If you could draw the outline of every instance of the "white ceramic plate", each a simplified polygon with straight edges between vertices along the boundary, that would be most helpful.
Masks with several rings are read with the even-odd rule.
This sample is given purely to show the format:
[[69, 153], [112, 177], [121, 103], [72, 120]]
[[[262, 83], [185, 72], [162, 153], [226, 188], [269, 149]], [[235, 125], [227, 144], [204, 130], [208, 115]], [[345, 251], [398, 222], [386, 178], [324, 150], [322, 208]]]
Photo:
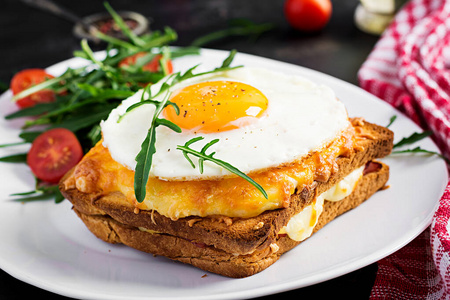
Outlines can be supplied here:
[[[124, 246], [107, 244], [94, 237], [72, 211], [68, 200], [56, 206], [52, 201], [22, 204], [11, 201], [10, 194], [32, 190], [33, 178], [25, 165], [0, 164], [0, 267], [18, 279], [47, 290], [70, 297], [94, 299], [211, 299], [250, 298], [307, 286], [339, 276], [370, 264], [396, 251], [422, 232], [429, 224], [447, 182], [447, 172], [444, 162], [435, 156], [404, 155], [389, 157], [383, 160], [391, 167], [390, 189], [377, 193], [361, 206], [336, 219], [312, 237], [291, 251], [283, 255], [279, 261], [261, 273], [242, 279], [232, 279], [208, 273], [190, 266], [140, 252]], [[237, 54], [234, 64], [263, 67], [283, 72], [301, 75], [332, 87], [340, 99], [346, 104], [350, 116], [361, 116], [371, 122], [386, 125], [394, 114], [399, 116], [391, 127], [398, 140], [420, 129], [404, 116], [379, 99], [352, 85], [324, 74], [297, 66], [244, 54]], [[218, 66], [227, 55], [225, 51], [203, 50], [201, 56], [179, 58], [175, 63], [175, 69], [184, 69], [200, 62], [205, 69]], [[8, 122], [0, 118], [0, 143], [19, 141], [17, 135], [23, 120]], [[2, 117], [16, 109], [9, 101], [11, 95], [8, 91], [0, 99]], [[80, 60], [72, 59], [49, 68], [50, 72], [57, 74], [65, 70], [68, 65], [75, 66], [80, 65]], [[428, 150], [437, 151], [437, 147], [428, 138], [416, 144]], [[15, 148], [0, 148], [0, 156], [21, 152], [27, 149]]]

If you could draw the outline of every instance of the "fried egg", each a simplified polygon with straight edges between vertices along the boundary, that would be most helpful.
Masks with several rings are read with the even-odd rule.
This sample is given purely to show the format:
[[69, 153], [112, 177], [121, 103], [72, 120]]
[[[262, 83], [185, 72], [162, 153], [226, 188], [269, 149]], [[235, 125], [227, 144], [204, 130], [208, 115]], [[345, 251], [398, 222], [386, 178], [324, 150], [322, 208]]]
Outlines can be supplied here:
[[[159, 116], [175, 123], [183, 130], [180, 134], [164, 126], [159, 126], [156, 130], [156, 148], [150, 172], [150, 177], [173, 181], [215, 179], [232, 175], [229, 171], [211, 162], [205, 161], [202, 175], [197, 167], [194, 169], [177, 147], [198, 136], [205, 137], [202, 141], [194, 143], [190, 147], [198, 151], [205, 145], [216, 138], [220, 140], [208, 149], [207, 154], [215, 152], [214, 157], [230, 164], [245, 173], [257, 172], [284, 165], [302, 159], [313, 151], [319, 151], [345, 130], [350, 125], [345, 107], [330, 88], [313, 83], [307, 79], [297, 76], [283, 74], [264, 69], [244, 67], [223, 72], [219, 72], [192, 78], [170, 87], [170, 101], [176, 103], [179, 108], [179, 114], [170, 106], [166, 107]], [[135, 170], [136, 164], [135, 159], [148, 132], [156, 107], [151, 104], [142, 105], [124, 115], [128, 107], [140, 101], [143, 91], [139, 91], [133, 96], [123, 101], [101, 125], [103, 137], [103, 146], [108, 149], [113, 159], [131, 170]], [[152, 86], [152, 94], [159, 90], [162, 82]], [[160, 95], [154, 99], [161, 101], [165, 95]], [[191, 157], [196, 164], [198, 159]]]

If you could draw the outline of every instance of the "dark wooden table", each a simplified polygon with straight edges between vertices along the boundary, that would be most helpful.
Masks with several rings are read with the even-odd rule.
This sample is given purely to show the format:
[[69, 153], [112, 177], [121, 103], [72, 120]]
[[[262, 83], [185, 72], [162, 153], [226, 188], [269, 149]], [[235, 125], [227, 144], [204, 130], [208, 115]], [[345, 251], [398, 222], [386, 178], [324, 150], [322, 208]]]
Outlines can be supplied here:
[[[150, 0], [146, 1], [132, 0], [123, 1], [109, 0], [110, 4], [117, 10], [129, 10], [136, 11], [149, 18], [153, 29], [161, 29], [165, 26], [169, 26], [176, 30], [179, 36], [178, 41], [173, 45], [188, 46], [195, 38], [210, 32], [226, 28], [230, 19], [244, 18], [260, 23], [268, 22], [277, 26], [254, 41], [241, 37], [228, 38], [205, 45], [209, 48], [228, 50], [235, 49], [242, 52], [291, 63], [320, 71], [357, 85], [357, 71], [379, 38], [362, 32], [354, 26], [353, 16], [358, 0], [335, 0], [331, 21], [322, 32], [313, 34], [304, 34], [291, 29], [285, 20], [283, 13], [283, 1], [244, 0], [198, 0], [184, 1], [180, 0], [162, 1]], [[72, 57], [72, 52], [80, 48], [80, 40], [72, 34], [73, 23], [28, 6], [17, 0], [3, 0], [0, 15], [0, 81], [8, 85], [14, 73], [20, 70], [33, 67], [44, 68], [58, 62]], [[297, 298], [313, 296], [317, 299], [343, 297], [347, 299], [368, 299], [377, 269], [377, 264], [373, 264], [343, 276], [316, 285], [262, 298], [269, 299], [281, 296], [292, 296]], [[0, 299], [25, 299], [30, 296], [37, 299], [68, 299], [17, 280], [5, 272], [0, 270]], [[75, 1], [55, 1], [81, 16], [104, 11], [102, 1], [79, 0]]]

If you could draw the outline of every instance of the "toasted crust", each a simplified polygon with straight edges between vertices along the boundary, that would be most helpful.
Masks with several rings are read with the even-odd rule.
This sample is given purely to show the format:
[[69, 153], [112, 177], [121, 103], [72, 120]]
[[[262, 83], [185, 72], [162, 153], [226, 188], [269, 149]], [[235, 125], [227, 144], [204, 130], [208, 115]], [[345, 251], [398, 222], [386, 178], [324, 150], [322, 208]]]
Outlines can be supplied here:
[[355, 169], [376, 158], [388, 155], [392, 148], [393, 136], [392, 132], [385, 128], [374, 124], [357, 120], [354, 124], [357, 134], [357, 139], [353, 153], [349, 156], [337, 158], [337, 171], [330, 176], [328, 182], [315, 182], [311, 185], [297, 191], [291, 198], [289, 208], [267, 211], [253, 218], [242, 219], [238, 218], [230, 218], [222, 216], [199, 217], [193, 216], [180, 219], [175, 221], [162, 215], [155, 211], [137, 211], [133, 205], [126, 201], [124, 195], [118, 192], [105, 195], [83, 193], [72, 187], [66, 188], [66, 179], [72, 175], [73, 170], [64, 177], [60, 184], [61, 191], [65, 197], [71, 201], [77, 211], [85, 215], [97, 215], [110, 216], [121, 224], [125, 224], [135, 227], [140, 227], [212, 246], [226, 252], [242, 255], [266, 248], [277, 239], [277, 234], [283, 226], [285, 226], [291, 217], [300, 211], [306, 206], [319, 194], [327, 190]]
[[[376, 158], [384, 157], [391, 152], [393, 141], [393, 133], [386, 128], [354, 118], [353, 123], [357, 137], [352, 152], [336, 159], [337, 167], [325, 181], [316, 181], [312, 184], [299, 189], [291, 196], [288, 207], [265, 212], [253, 218], [232, 218], [224, 216], [213, 216], [203, 217], [193, 216], [173, 220], [160, 214], [156, 211], [138, 211], [119, 191], [107, 194], [95, 193], [82, 193], [70, 181], [73, 177], [74, 169], [64, 176], [60, 183], [60, 190], [65, 197], [72, 202], [75, 211], [91, 232], [104, 241], [111, 243], [121, 243], [137, 249], [193, 265], [202, 269], [230, 277], [244, 277], [252, 275], [265, 269], [277, 260], [279, 256], [299, 244], [285, 235], [279, 235], [280, 230], [289, 222], [290, 218], [301, 211], [319, 195], [334, 185], [357, 168], [365, 165]], [[324, 210], [314, 230], [314, 233], [336, 217], [357, 206], [386, 184], [389, 176], [389, 168], [382, 163], [378, 163], [381, 167], [364, 175], [351, 195], [338, 202], [325, 201]]]
[[[268, 245], [247, 254], [239, 254], [225, 251], [199, 243], [194, 240], [162, 233], [151, 233], [142, 231], [135, 227], [121, 223], [106, 215], [95, 215], [85, 214], [74, 207], [75, 211], [91, 232], [104, 241], [111, 243], [122, 243], [136, 249], [156, 255], [166, 256], [170, 259], [190, 264], [204, 270], [230, 277], [238, 278], [250, 276], [264, 270], [276, 261], [284, 253], [301, 243], [293, 240], [286, 236], [278, 236]], [[389, 176], [389, 167], [379, 162], [381, 169], [365, 175], [359, 181], [352, 194], [340, 201], [336, 202], [325, 201], [324, 209], [314, 230], [315, 232], [340, 215], [356, 207], [366, 200], [374, 193], [385, 186]]]

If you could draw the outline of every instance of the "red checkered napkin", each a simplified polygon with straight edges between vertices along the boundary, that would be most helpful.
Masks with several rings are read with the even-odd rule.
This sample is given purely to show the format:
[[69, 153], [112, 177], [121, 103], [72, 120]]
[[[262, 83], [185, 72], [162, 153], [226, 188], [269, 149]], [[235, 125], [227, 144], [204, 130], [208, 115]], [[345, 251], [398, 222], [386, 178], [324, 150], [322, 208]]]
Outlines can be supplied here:
[[[411, 0], [399, 11], [391, 24], [384, 33], [363, 65], [358, 74], [361, 87], [386, 101], [403, 112], [423, 128], [433, 131], [435, 141], [445, 156], [450, 159], [450, 68], [450, 1], [440, 0]], [[431, 227], [402, 249], [377, 263], [379, 268], [374, 286], [372, 290], [371, 299], [450, 299], [450, 237], [448, 225], [450, 216], [450, 182], [440, 201], [439, 207], [434, 217]]]

